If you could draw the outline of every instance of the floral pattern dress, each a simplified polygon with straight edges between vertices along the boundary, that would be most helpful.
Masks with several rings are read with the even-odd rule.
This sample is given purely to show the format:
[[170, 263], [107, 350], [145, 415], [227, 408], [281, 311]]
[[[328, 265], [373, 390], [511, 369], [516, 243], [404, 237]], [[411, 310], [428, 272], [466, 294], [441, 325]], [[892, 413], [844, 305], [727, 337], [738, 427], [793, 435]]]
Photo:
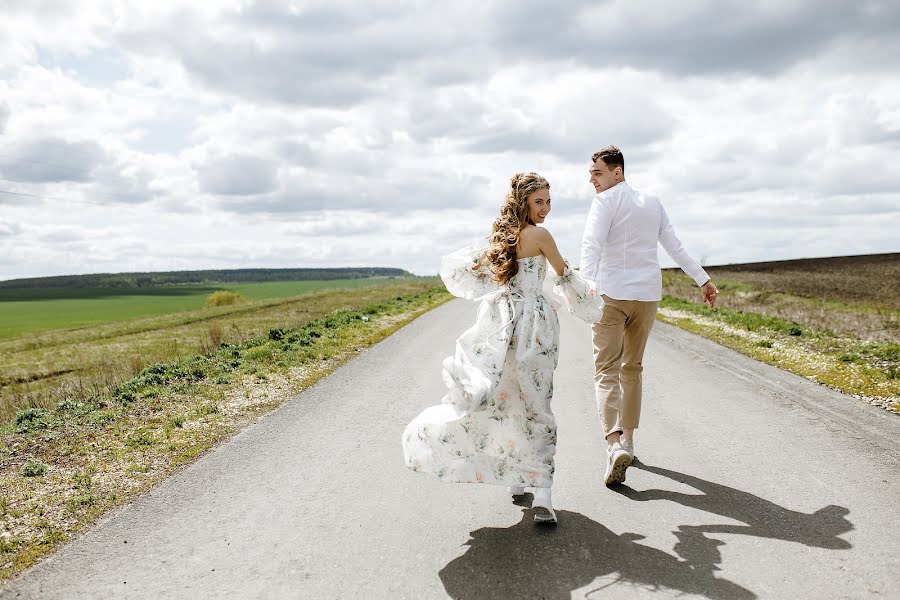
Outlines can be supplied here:
[[414, 471], [432, 473], [444, 481], [534, 487], [552, 487], [557, 430], [551, 404], [559, 347], [559, 324], [556, 312], [562, 304], [574, 315], [588, 322], [600, 321], [603, 303], [593, 284], [568, 267], [556, 278], [552, 295], [544, 295], [543, 282], [547, 272], [547, 260], [541, 255], [518, 259], [518, 273], [506, 284], [498, 287], [487, 268], [478, 261], [485, 249], [468, 247], [443, 257], [440, 274], [448, 290], [458, 297], [481, 301], [475, 323], [457, 339], [455, 354], [443, 360], [443, 380], [449, 390], [439, 405], [428, 407], [406, 426], [402, 439], [406, 465]]

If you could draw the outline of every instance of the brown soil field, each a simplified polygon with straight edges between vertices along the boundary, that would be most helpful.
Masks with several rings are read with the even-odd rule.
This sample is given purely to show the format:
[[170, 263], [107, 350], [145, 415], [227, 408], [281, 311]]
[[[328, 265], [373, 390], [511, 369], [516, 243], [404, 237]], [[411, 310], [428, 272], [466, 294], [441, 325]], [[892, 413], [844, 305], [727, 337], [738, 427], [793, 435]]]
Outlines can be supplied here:
[[[792, 260], [705, 267], [720, 291], [719, 304], [724, 307], [775, 317], [862, 340], [900, 344], [900, 253], [885, 254]], [[694, 302], [702, 301], [696, 285], [677, 268], [663, 270], [664, 295]]]
[[900, 310], [900, 253], [881, 254], [790, 260], [705, 267], [714, 281], [721, 279], [740, 282], [758, 289], [839, 302], [862, 303]]

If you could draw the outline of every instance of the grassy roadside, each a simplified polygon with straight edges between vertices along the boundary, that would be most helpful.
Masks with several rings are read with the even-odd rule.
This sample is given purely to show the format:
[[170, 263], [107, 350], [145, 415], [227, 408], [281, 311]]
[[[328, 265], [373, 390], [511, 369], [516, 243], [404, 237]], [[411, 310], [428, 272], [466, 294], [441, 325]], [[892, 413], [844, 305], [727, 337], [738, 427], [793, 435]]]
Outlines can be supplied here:
[[[766, 274], [771, 280], [766, 280], [760, 274], [720, 273], [711, 268], [709, 273], [720, 290], [723, 308], [740, 310], [828, 331], [840, 336], [862, 340], [895, 343], [900, 339], [900, 298], [888, 299], [882, 288], [876, 288], [882, 293], [862, 298], [860, 289], [845, 285], [849, 290], [824, 285], [812, 295], [805, 295], [812, 284], [808, 282], [794, 291], [781, 278]], [[699, 301], [696, 284], [682, 273], [663, 271], [663, 293], [674, 298], [692, 301]], [[805, 281], [795, 275], [794, 284]], [[857, 296], [850, 298], [851, 292]]]
[[46, 555], [114, 507], [125, 504], [206, 451], [352, 358], [358, 351], [381, 340], [420, 315], [452, 298], [443, 288], [433, 288], [353, 308], [339, 309], [295, 327], [270, 327], [260, 335], [235, 343], [224, 342], [210, 351], [148, 366], [134, 377], [93, 398], [61, 399], [54, 408], [27, 408], [0, 428], [0, 579], [8, 579]]
[[209, 353], [222, 343], [239, 344], [263, 331], [279, 327], [298, 327], [311, 320], [323, 317], [340, 308], [365, 306], [389, 298], [417, 293], [441, 284], [437, 278], [403, 278], [347, 289], [339, 282], [330, 282], [340, 287], [310, 291], [298, 296], [252, 300], [239, 304], [206, 308], [124, 321], [115, 321], [94, 326], [28, 334], [0, 341], [0, 422], [10, 419], [21, 409], [29, 407], [52, 409], [63, 399], [85, 402], [96, 396], [112, 393], [122, 381], [132, 378], [151, 364], [174, 361], [182, 357]]
[[[900, 414], [900, 343], [880, 333], [892, 330], [895, 311], [843, 303], [836, 307], [824, 302], [782, 294], [775, 295], [774, 304], [764, 305], [774, 294], [755, 290], [743, 283], [717, 279], [720, 306], [714, 309], [685, 298], [680, 286], [687, 285], [693, 298], [697, 290], [673, 274], [667, 274], [665, 292], [657, 319], [710, 339], [761, 361], [781, 368], [888, 410]], [[865, 323], [879, 334], [866, 339], [848, 334], [855, 324]], [[772, 312], [792, 317], [773, 316]]]

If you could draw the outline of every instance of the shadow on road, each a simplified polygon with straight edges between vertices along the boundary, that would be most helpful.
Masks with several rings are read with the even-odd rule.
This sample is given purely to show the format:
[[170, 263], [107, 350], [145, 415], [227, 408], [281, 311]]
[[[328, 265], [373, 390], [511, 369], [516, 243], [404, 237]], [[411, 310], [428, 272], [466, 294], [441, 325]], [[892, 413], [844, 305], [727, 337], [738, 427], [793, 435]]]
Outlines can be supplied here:
[[493, 600], [497, 598], [534, 598], [570, 600], [572, 591], [593, 584], [585, 593], [587, 597], [615, 584], [626, 583], [650, 590], [666, 588], [716, 599], [746, 599], [757, 598], [754, 593], [732, 582], [715, 577], [711, 568], [700, 568], [655, 548], [636, 543], [643, 536], [627, 533], [618, 536], [606, 527], [578, 513], [558, 509], [559, 526], [536, 526], [533, 522], [532, 510], [525, 509], [520, 523], [508, 528], [481, 528], [471, 533], [467, 551], [444, 567], [439, 574], [447, 593], [453, 598]]
[[738, 521], [743, 524], [681, 525], [674, 533], [679, 541], [674, 548], [677, 554], [696, 569], [717, 570], [722, 557], [718, 549], [725, 542], [706, 537], [706, 534], [738, 534], [796, 542], [807, 546], [828, 549], [850, 549], [852, 544], [838, 536], [853, 529], [853, 525], [846, 517], [850, 511], [845, 507], [830, 505], [811, 513], [790, 510], [767, 500], [740, 490], [667, 469], [648, 465], [635, 460], [634, 467], [690, 486], [703, 494], [693, 494], [657, 489], [638, 491], [624, 485], [613, 487], [614, 491], [636, 501], [668, 500], [692, 508]]

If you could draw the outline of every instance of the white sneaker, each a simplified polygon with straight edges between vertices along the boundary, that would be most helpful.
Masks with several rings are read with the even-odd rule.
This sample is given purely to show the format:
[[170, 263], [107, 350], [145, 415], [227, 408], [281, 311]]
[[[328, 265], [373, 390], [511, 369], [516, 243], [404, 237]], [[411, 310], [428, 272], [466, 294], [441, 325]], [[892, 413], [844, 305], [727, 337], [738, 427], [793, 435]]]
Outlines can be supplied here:
[[555, 512], [552, 507], [551, 494], [551, 488], [534, 488], [534, 499], [531, 506], [535, 510], [534, 515], [534, 522], [540, 524], [556, 524], [557, 520]]
[[608, 447], [607, 451], [608, 457], [605, 478], [605, 486], [623, 483], [626, 478], [625, 472], [632, 462], [633, 458], [632, 454], [627, 451], [620, 442], [615, 442]]
[[634, 440], [628, 441], [623, 438], [620, 441], [624, 450], [626, 450], [632, 457], [632, 462], [637, 459], [634, 448]]
[[508, 493], [513, 497], [517, 496], [521, 496], [525, 494], [525, 488], [521, 486], [508, 486]]

